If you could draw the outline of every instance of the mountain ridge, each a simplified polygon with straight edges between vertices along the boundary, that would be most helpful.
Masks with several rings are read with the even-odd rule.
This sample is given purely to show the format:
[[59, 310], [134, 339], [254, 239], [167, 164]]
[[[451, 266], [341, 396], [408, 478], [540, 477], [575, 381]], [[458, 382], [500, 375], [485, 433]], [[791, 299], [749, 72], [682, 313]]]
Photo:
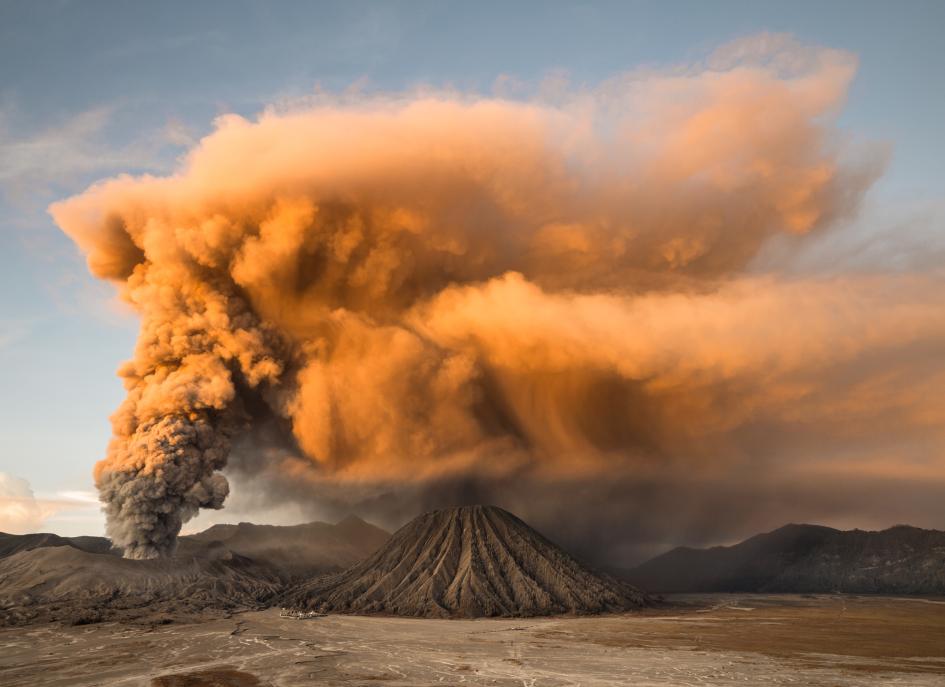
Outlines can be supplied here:
[[945, 532], [902, 525], [876, 531], [855, 529], [846, 531], [819, 525], [791, 523], [771, 531], [758, 534], [734, 545], [705, 548], [677, 547], [621, 574], [622, 578], [658, 593], [704, 592], [868, 593], [921, 594], [945, 594]]
[[360, 519], [347, 518], [336, 525], [316, 522], [293, 526], [214, 526], [200, 533], [180, 537], [174, 556], [148, 560], [128, 560], [103, 537], [64, 537], [47, 533], [16, 535], [0, 533], [0, 626], [54, 620], [75, 624], [114, 619], [128, 619], [157, 614], [167, 618], [196, 617], [206, 609], [229, 611], [267, 607], [283, 590], [301, 580], [343, 570], [368, 555], [390, 535]]

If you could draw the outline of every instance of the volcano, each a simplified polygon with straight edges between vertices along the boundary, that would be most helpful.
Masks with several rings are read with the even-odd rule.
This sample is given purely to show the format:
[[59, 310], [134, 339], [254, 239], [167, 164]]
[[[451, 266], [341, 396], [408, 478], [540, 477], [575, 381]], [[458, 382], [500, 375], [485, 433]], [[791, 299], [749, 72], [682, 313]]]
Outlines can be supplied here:
[[285, 601], [290, 607], [323, 612], [438, 617], [534, 616], [556, 614], [590, 614], [630, 610], [648, 605], [650, 597], [627, 583], [594, 573], [512, 514], [494, 506], [470, 506], [434, 511], [418, 517], [396, 532], [381, 549], [362, 562], [340, 574], [314, 579], [286, 596]]

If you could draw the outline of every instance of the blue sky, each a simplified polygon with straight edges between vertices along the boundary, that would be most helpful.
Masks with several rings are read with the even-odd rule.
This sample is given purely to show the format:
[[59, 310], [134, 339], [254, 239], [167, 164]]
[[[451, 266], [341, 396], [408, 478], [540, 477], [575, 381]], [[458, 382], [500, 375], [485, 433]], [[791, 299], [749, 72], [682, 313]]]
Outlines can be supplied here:
[[[70, 534], [101, 532], [102, 517], [82, 499], [92, 490], [91, 465], [102, 456], [109, 436], [108, 417], [123, 395], [115, 370], [133, 349], [137, 320], [114, 301], [110, 289], [87, 275], [81, 256], [45, 214], [49, 202], [78, 192], [97, 179], [118, 173], [167, 172], [192, 142], [211, 129], [213, 117], [229, 111], [251, 116], [268, 104], [324, 89], [402, 90], [425, 84], [489, 93], [503, 75], [532, 83], [562, 71], [575, 83], [594, 83], [632, 68], [690, 61], [730, 40], [762, 31], [789, 32], [802, 41], [851, 51], [860, 58], [859, 71], [840, 122], [849, 136], [890, 144], [893, 156], [885, 175], [872, 190], [855, 236], [893, 231], [897, 241], [913, 244], [940, 237], [945, 183], [945, 55], [941, 40], [945, 11], [943, 2], [660, 2], [476, 3], [442, 2], [369, 3], [361, 2], [20, 2], [0, 1], [0, 376], [0, 471], [28, 482], [42, 506], [43, 528]], [[896, 253], [886, 245], [878, 259]]]

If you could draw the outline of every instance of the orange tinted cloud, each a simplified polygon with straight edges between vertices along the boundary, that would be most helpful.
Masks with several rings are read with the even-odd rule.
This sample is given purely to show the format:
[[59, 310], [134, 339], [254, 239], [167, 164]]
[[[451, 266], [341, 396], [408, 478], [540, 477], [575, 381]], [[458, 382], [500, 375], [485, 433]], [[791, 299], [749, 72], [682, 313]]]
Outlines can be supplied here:
[[[320, 483], [414, 482], [467, 475], [493, 480], [525, 472], [543, 477], [663, 469], [731, 452], [731, 433], [757, 417], [780, 423], [797, 407], [855, 417], [831, 396], [828, 369], [858, 364], [876, 350], [901, 350], [942, 336], [942, 317], [921, 286], [845, 283], [787, 284], [742, 273], [772, 235], [814, 233], [850, 212], [877, 172], [875, 164], [845, 166], [831, 123], [855, 68], [846, 54], [779, 43], [771, 51], [713, 58], [727, 63], [614, 80], [595, 90], [561, 95], [554, 104], [451, 95], [423, 95], [318, 105], [301, 111], [267, 112], [256, 121], [226, 115], [172, 177], [113, 178], [51, 208], [54, 218], [87, 254], [92, 274], [114, 281], [143, 318], [135, 357], [122, 370], [129, 396], [113, 417], [114, 439], [95, 473], [113, 537], [132, 556], [153, 556], [170, 551], [182, 523], [202, 508], [219, 508], [229, 491], [221, 474], [233, 441], [257, 430], [261, 412], [283, 428], [298, 455], [286, 465]], [[939, 411], [914, 402], [902, 420]]]

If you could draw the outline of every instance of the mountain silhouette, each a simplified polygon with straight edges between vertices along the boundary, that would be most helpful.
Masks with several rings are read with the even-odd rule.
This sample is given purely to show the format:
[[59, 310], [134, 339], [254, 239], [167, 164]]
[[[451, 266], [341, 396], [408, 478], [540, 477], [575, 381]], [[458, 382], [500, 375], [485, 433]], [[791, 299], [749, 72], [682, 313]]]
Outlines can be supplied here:
[[929, 594], [945, 594], [945, 532], [917, 528], [902, 525], [878, 532], [857, 530], [843, 531], [823, 526], [790, 524], [768, 533], [760, 534], [735, 545], [701, 549], [679, 547], [621, 574], [622, 578], [656, 592], [743, 592]]

